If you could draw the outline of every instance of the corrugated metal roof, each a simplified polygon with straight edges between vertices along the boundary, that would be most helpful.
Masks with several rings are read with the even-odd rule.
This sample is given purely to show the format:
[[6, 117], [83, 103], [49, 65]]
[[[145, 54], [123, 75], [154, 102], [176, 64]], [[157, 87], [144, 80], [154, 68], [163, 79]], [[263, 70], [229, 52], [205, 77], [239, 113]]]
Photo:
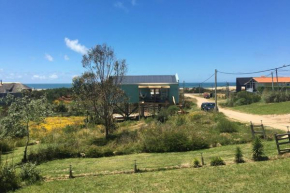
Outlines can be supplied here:
[[155, 83], [163, 83], [174, 84], [178, 83], [175, 75], [137, 75], [133, 76], [124, 76], [122, 80], [121, 84], [141, 84], [152, 83], [150, 84]]
[[[255, 77], [253, 78], [256, 82], [261, 83], [272, 83], [272, 77]], [[278, 77], [278, 82], [281, 83], [286, 83], [290, 82], [290, 77]], [[277, 82], [277, 80], [275, 76], [273, 79], [274, 82]]]

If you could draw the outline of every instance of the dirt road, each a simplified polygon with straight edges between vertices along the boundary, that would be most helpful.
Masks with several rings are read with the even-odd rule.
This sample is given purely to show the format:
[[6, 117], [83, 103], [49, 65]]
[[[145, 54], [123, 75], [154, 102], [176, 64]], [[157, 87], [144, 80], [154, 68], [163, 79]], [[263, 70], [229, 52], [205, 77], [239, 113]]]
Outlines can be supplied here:
[[[290, 114], [280, 115], [256, 115], [239, 112], [231, 110], [225, 108], [221, 108], [219, 105], [219, 111], [223, 113], [228, 117], [235, 120], [246, 123], [248, 123], [251, 121], [255, 124], [260, 124], [262, 119], [264, 125], [267, 126], [282, 130], [287, 131], [287, 127], [288, 125], [290, 130]], [[198, 107], [200, 107], [202, 102], [213, 102], [206, 99], [196, 96], [193, 94], [185, 94], [186, 97], [196, 98]]]

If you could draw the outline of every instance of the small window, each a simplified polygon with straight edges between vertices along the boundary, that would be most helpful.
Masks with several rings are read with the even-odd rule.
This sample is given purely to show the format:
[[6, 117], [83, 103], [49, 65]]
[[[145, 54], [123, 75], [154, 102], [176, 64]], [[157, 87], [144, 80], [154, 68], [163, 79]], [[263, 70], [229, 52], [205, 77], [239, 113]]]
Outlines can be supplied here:
[[150, 94], [153, 95], [154, 95], [154, 89], [150, 89]]
[[159, 89], [155, 89], [155, 94], [159, 94]]

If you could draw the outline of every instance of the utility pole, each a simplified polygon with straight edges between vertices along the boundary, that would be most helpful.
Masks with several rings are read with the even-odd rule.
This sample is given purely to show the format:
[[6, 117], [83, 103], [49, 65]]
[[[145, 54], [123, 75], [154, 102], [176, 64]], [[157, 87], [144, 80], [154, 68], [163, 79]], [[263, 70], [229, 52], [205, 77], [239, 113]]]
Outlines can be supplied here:
[[201, 95], [200, 90], [201, 84], [199, 84], [199, 95]]
[[183, 107], [185, 103], [185, 81], [183, 81]]
[[272, 80], [272, 91], [274, 91], [274, 87], [273, 78], [273, 72], [271, 72]]
[[229, 84], [230, 83], [226, 82], [226, 97], [228, 100], [229, 96]]
[[218, 111], [217, 104], [217, 69], [215, 69], [215, 111], [217, 112]]
[[276, 78], [278, 89], [279, 90], [278, 75], [278, 72], [276, 67]]

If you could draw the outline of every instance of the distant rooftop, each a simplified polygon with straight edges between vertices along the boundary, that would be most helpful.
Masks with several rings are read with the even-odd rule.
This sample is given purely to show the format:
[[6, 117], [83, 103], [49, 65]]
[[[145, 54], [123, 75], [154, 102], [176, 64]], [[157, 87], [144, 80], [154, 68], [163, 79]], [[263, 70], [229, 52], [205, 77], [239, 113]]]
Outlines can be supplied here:
[[23, 91], [24, 90], [31, 90], [31, 88], [21, 83], [0, 83], [0, 93], [19, 93]]
[[177, 84], [178, 82], [178, 81], [175, 75], [133, 75], [131, 76], [124, 76], [122, 82], [122, 84], [143, 84], [150, 83], [148, 84], [153, 83], [170, 84]]
[[[253, 78], [256, 82], [261, 83], [271, 83], [272, 81], [272, 77], [255, 77]], [[278, 82], [281, 83], [289, 83], [290, 81], [290, 77], [278, 77]], [[273, 81], [276, 82], [277, 82], [277, 81], [276, 77], [273, 77]]]

